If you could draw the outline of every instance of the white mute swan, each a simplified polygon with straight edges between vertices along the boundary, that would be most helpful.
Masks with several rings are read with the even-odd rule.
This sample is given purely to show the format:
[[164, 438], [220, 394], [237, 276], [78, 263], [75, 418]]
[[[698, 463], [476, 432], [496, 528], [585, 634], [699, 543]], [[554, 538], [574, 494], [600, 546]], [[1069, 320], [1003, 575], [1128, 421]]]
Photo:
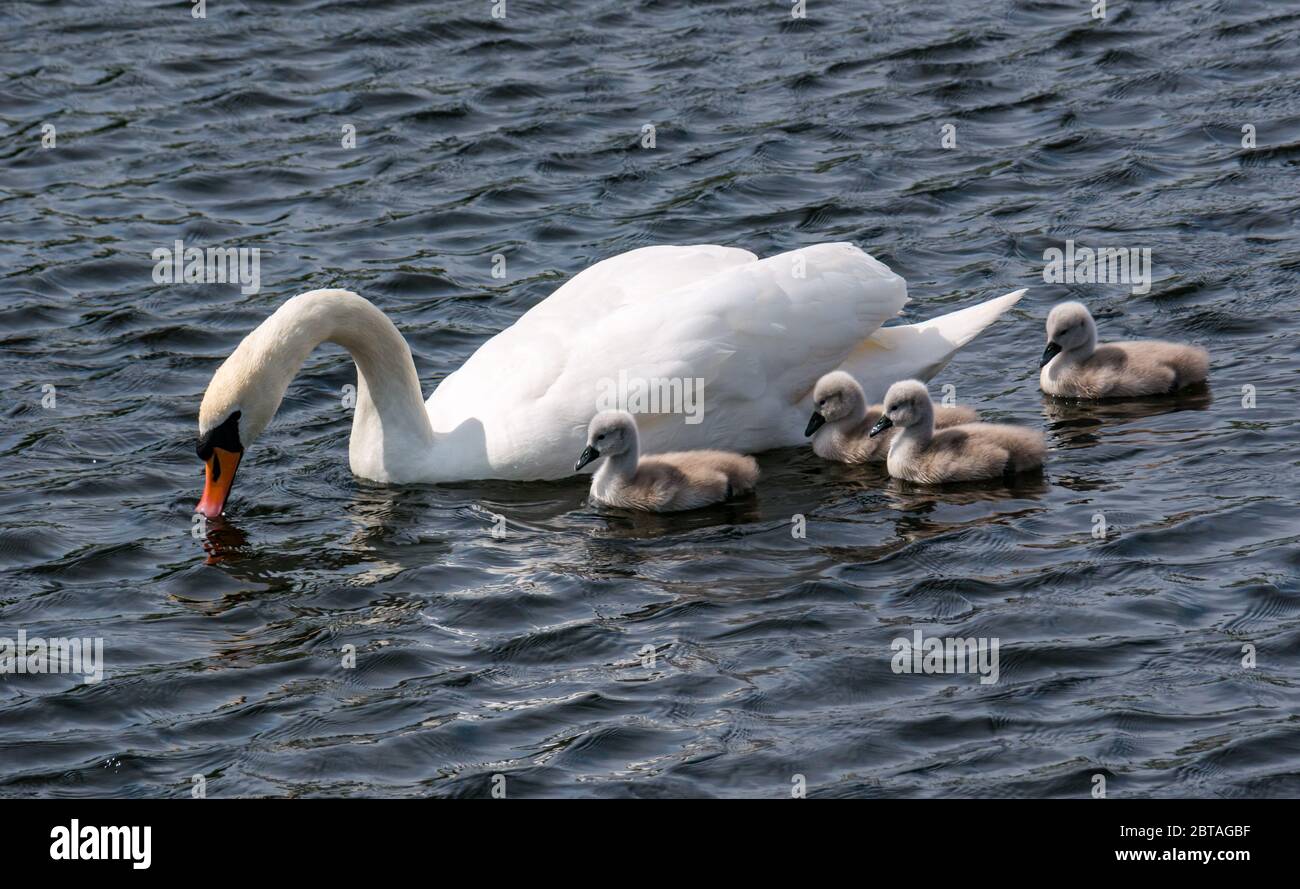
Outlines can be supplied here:
[[700, 400], [698, 415], [641, 414], [641, 441], [653, 452], [715, 448], [748, 452], [798, 445], [818, 377], [838, 367], [855, 377], [877, 399], [891, 381], [907, 377], [930, 378], [960, 349], [1019, 300], [1023, 290], [918, 324], [881, 328], [907, 301], [905, 281], [852, 244], [834, 243], [811, 246], [761, 260], [745, 250], [715, 246], [646, 247], [613, 257], [583, 271], [482, 346], [424, 402], [410, 349], [391, 321], [365, 299], [344, 290], [311, 291], [290, 299], [248, 336], [215, 372], [200, 406], [198, 454], [207, 464], [207, 483], [197, 510], [211, 517], [221, 513], [244, 450], [267, 427], [292, 379], [310, 352], [323, 341], [335, 342], [350, 351], [359, 372], [349, 453], [351, 469], [356, 476], [389, 483], [439, 482], [475, 479], [555, 479], [573, 474], [571, 455], [582, 447], [589, 421], [605, 404], [612, 387], [628, 380], [690, 384]]
[[695, 509], [749, 493], [754, 489], [760, 472], [753, 457], [719, 450], [699, 450], [640, 456], [637, 422], [631, 413], [618, 410], [606, 410], [596, 415], [589, 426], [586, 445], [574, 467], [575, 472], [598, 460], [604, 461], [593, 475], [590, 496], [593, 501], [602, 505], [657, 512], [668, 512]]
[[1206, 381], [1208, 374], [1209, 359], [1206, 350], [1195, 346], [1152, 340], [1117, 342], [1098, 345], [1095, 322], [1086, 306], [1077, 302], [1065, 302], [1053, 307], [1046, 322], [1048, 343], [1040, 363], [1040, 388], [1049, 395], [1086, 399], [1170, 394], [1181, 388]]

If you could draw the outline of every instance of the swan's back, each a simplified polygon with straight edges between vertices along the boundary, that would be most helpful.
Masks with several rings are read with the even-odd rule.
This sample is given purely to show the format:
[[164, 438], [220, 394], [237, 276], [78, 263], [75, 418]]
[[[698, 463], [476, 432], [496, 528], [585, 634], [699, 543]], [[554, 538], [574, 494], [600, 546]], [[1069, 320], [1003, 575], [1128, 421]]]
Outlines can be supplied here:
[[689, 380], [701, 398], [699, 423], [688, 423], [682, 413], [638, 414], [642, 441], [649, 452], [711, 447], [750, 451], [799, 443], [801, 404], [820, 375], [835, 366], [907, 301], [904, 280], [851, 244], [822, 244], [759, 260], [746, 252], [719, 247], [649, 247], [599, 263], [581, 274], [482, 347], [429, 398], [428, 409], [436, 433], [474, 427], [495, 477], [554, 478], [572, 474], [571, 454], [582, 446], [587, 425], [617, 380]]
[[970, 481], [1001, 477], [1041, 467], [1045, 456], [1045, 444], [1040, 433], [1027, 427], [1004, 424], [969, 423], [938, 430], [923, 448], [892, 448], [887, 461], [888, 470], [892, 476], [924, 484]]
[[1106, 343], [1099, 345], [1090, 357], [1080, 362], [1070, 362], [1059, 357], [1040, 372], [1042, 389], [1052, 395], [1091, 399], [1169, 394], [1186, 386], [1204, 382], [1208, 376], [1208, 354], [1204, 349], [1190, 345], [1154, 340]]
[[642, 458], [631, 479], [614, 484], [605, 496], [610, 505], [662, 512], [689, 510], [721, 502], [753, 491], [759, 474], [757, 463], [752, 457], [734, 453], [711, 450], [659, 454]]
[[639, 466], [666, 464], [676, 467], [689, 479], [706, 479], [721, 473], [726, 480], [728, 497], [747, 494], [755, 489], [759, 474], [757, 462], [753, 457], [731, 452], [715, 450], [698, 450], [683, 452], [672, 452], [645, 457]]

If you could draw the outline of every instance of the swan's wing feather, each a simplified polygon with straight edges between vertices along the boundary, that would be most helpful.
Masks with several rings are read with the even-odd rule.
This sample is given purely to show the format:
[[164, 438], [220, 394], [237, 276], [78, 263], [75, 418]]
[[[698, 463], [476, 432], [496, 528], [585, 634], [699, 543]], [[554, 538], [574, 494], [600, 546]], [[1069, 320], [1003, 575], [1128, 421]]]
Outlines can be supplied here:
[[851, 374], [860, 382], [870, 403], [880, 402], [891, 383], [906, 379], [929, 380], [945, 366], [957, 352], [1019, 301], [1027, 290], [1021, 289], [998, 298], [914, 324], [880, 328], [856, 348], [839, 368]]
[[570, 331], [571, 358], [539, 404], [539, 413], [523, 412], [519, 422], [541, 425], [546, 412], [572, 426], [575, 443], [600, 405], [601, 381], [618, 380], [689, 380], [701, 398], [702, 422], [690, 423], [682, 412], [638, 415], [645, 451], [707, 447], [755, 450], [796, 443], [802, 430], [801, 404], [822, 372], [837, 365], [867, 336], [906, 303], [906, 282], [860, 250], [849, 244], [822, 244], [728, 269], [650, 302], [641, 302], [609, 315], [602, 324]]
[[505, 330], [488, 340], [457, 370], [444, 379], [427, 402], [436, 431], [448, 431], [489, 404], [514, 404], [545, 395], [571, 361], [575, 335], [584, 330], [596, 330], [607, 316], [633, 305], [657, 305], [663, 296], [726, 269], [758, 261], [752, 253], [741, 249], [710, 245], [644, 247], [600, 261], [577, 274]]
[[601, 261], [581, 271], [522, 317], [518, 323], [557, 320], [567, 323], [593, 324], [605, 316], [626, 306], [652, 300], [690, 284], [700, 281], [726, 269], [757, 262], [756, 255], [742, 249], [711, 245], [651, 246], [636, 249]]

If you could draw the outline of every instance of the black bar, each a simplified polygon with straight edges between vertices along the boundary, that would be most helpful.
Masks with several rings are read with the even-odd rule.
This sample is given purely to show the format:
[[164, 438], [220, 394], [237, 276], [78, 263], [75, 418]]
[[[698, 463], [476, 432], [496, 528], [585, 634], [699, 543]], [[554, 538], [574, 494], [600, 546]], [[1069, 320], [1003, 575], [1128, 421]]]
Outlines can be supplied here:
[[[501, 860], [472, 857], [481, 866], [528, 860], [531, 845], [553, 865], [556, 876], [590, 865], [593, 854], [640, 858], [652, 841], [662, 855], [697, 855], [711, 848], [712, 870], [721, 865], [717, 855], [738, 856], [730, 864], [744, 870], [770, 854], [790, 860], [834, 858], [861, 869], [865, 880], [880, 863], [916, 862], [928, 868], [998, 866], [1003, 874], [1048, 864], [1067, 874], [1102, 864], [1144, 875], [1180, 872], [1195, 865], [1218, 877], [1258, 863], [1275, 867], [1289, 860], [1290, 818], [1278, 802], [1210, 800], [1106, 801], [915, 800], [879, 801], [851, 811], [793, 805], [704, 817], [699, 809], [604, 812], [568, 809], [565, 817], [488, 798], [477, 807], [451, 809], [434, 800], [205, 800], [167, 801], [39, 800], [11, 806], [5, 858], [11, 868], [102, 874], [130, 880], [157, 874], [214, 877], [292, 873], [295, 878], [334, 877], [355, 869], [427, 867], [431, 861], [449, 862], [486, 843]], [[149, 826], [149, 868], [134, 868], [129, 852], [117, 860], [53, 860], [51, 851], [75, 818], [82, 836], [88, 826]], [[565, 850], [582, 853], [568, 866], [556, 858]]]

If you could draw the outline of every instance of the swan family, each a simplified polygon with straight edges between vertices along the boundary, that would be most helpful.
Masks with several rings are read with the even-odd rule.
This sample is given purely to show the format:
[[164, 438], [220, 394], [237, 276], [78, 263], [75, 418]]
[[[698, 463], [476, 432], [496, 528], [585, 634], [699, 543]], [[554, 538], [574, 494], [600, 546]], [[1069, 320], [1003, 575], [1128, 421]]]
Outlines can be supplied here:
[[[213, 518], [224, 510], [245, 451], [269, 425], [292, 379], [314, 348], [327, 341], [347, 348], [357, 367], [357, 391], [349, 449], [350, 470], [358, 477], [395, 484], [486, 479], [561, 479], [596, 463], [591, 496], [599, 503], [659, 511], [693, 508], [753, 490], [758, 467], [746, 453], [798, 445], [811, 433], [819, 456], [850, 461], [886, 459], [888, 467], [932, 467], [912, 474], [929, 478], [940, 461], [987, 460], [991, 448], [1013, 446], [1008, 434], [982, 431], [971, 413], [932, 406], [910, 387], [894, 403], [888, 397], [895, 382], [927, 380], [1023, 296], [1024, 289], [919, 323], [883, 327], [908, 301], [904, 279], [852, 244], [828, 242], [761, 259], [744, 250], [717, 246], [643, 247], [599, 262], [578, 274], [482, 346], [424, 401], [410, 348], [391, 320], [366, 299], [345, 290], [316, 290], [291, 298], [249, 334], [215, 372], [200, 405], [198, 454], [205, 464], [205, 487], [196, 511]], [[1207, 365], [1163, 343], [1160, 356], [1117, 343], [1123, 363], [1097, 342], [1087, 309], [1082, 338], [1074, 314], [1062, 314], [1043, 363], [1043, 389], [1054, 393], [1131, 392], [1131, 377], [1161, 375], [1167, 386], [1189, 385]], [[611, 380], [627, 379], [689, 381], [708, 407], [691, 418], [600, 409]], [[871, 446], [866, 420], [898, 427], [887, 447]], [[954, 447], [950, 429], [965, 429], [962, 448]], [[1004, 465], [1021, 467], [1018, 450]], [[883, 408], [865, 407], [883, 397]]]

